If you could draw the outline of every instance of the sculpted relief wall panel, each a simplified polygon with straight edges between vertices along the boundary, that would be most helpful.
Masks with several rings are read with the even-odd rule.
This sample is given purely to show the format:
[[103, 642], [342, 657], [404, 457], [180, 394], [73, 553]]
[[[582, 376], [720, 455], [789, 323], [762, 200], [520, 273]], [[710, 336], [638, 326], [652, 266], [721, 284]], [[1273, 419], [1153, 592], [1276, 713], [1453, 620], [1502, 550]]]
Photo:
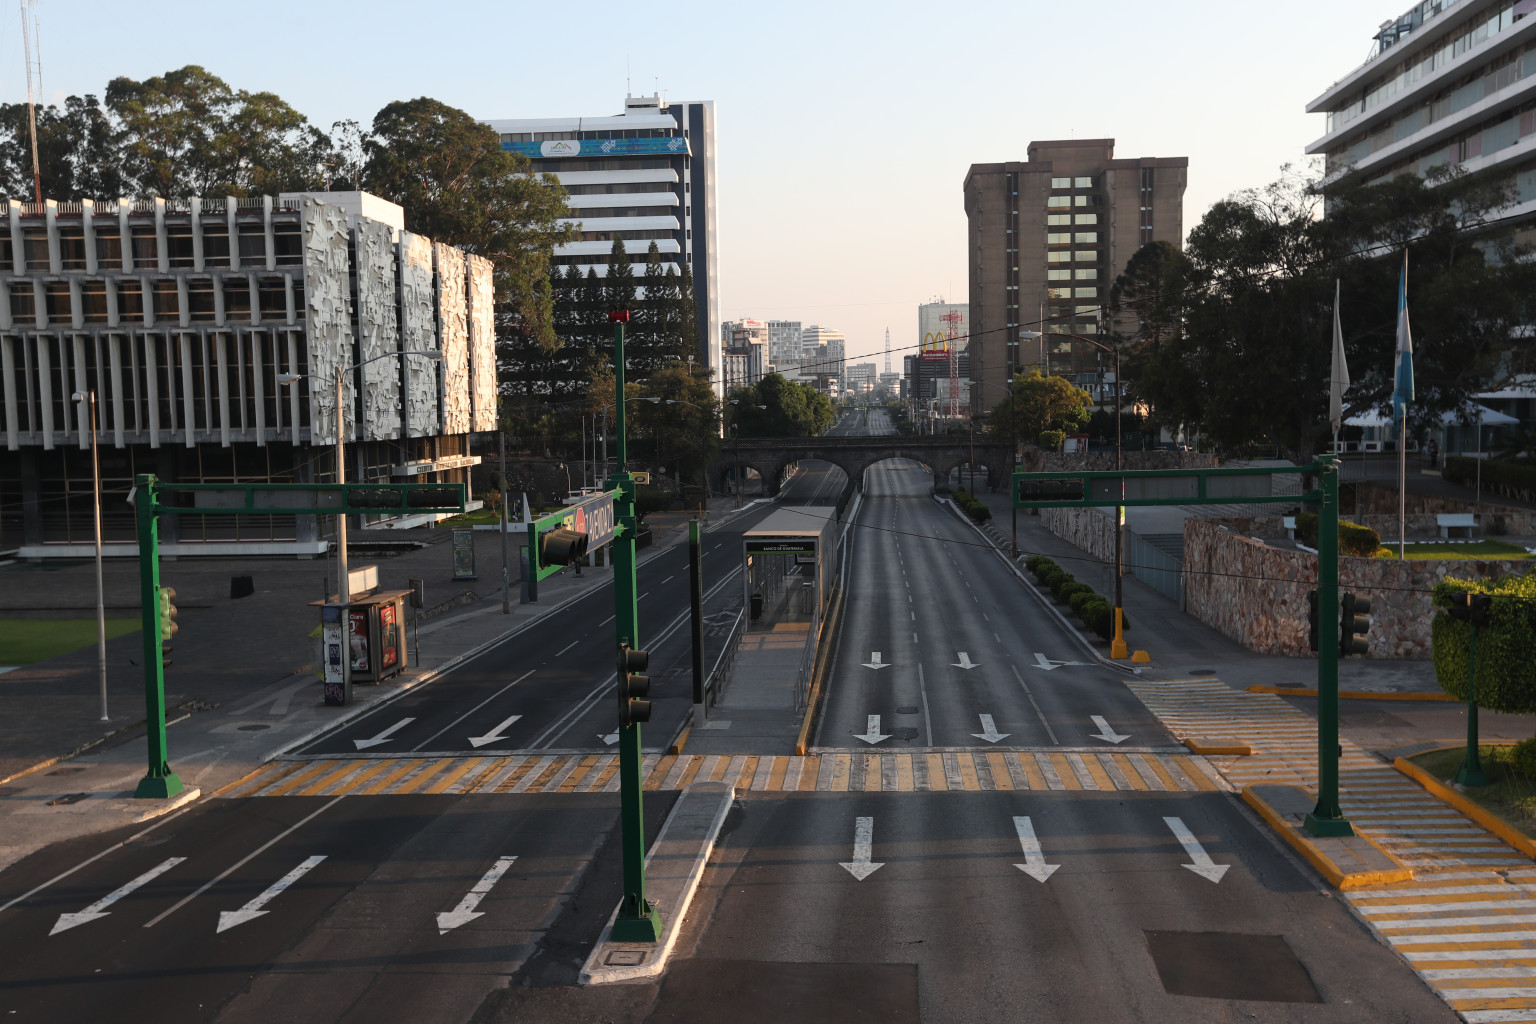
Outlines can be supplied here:
[[[436, 305], [432, 242], [424, 236], [400, 232], [400, 348], [407, 350], [437, 350]], [[418, 357], [405, 357], [406, 392], [405, 397], [406, 435], [413, 437], [431, 436], [439, 433], [439, 365], [433, 361]]]
[[[309, 393], [312, 445], [334, 444], [337, 438], [337, 418], [335, 380], [338, 369], [353, 364], [347, 216], [343, 209], [305, 197], [302, 214], [305, 282], [305, 313], [308, 339]], [[352, 408], [354, 391], [349, 374], [343, 385], [344, 410]], [[348, 436], [352, 436], [351, 424], [347, 422]]]
[[362, 367], [364, 394], [362, 436], [371, 440], [395, 438], [400, 435], [400, 389], [401, 357], [386, 358], [400, 349], [395, 285], [396, 281], [395, 255], [390, 226], [359, 216], [355, 231], [355, 244], [357, 279], [357, 308], [359, 363], [368, 363]]
[[433, 243], [437, 273], [439, 316], [443, 357], [442, 366], [444, 386], [442, 433], [452, 435], [471, 431], [470, 376], [467, 323], [465, 255], [459, 250], [443, 243]]
[[497, 428], [497, 373], [492, 262], [482, 257], [468, 253], [469, 317], [469, 336], [472, 401], [472, 431], [491, 431]]

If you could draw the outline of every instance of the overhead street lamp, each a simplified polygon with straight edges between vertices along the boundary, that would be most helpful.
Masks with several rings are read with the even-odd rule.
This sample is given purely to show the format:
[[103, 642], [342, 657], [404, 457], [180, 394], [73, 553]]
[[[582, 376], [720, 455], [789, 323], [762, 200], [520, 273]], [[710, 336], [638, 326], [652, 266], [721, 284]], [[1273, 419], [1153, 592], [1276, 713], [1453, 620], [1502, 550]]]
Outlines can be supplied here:
[[1039, 364], [1041, 368], [1042, 376], [1048, 376], [1048, 364], [1043, 332], [1029, 330], [1022, 330], [1017, 333], [1020, 339], [1024, 340], [1041, 339], [1039, 348], [1040, 356]]
[[[402, 350], [378, 354], [345, 367], [338, 365], [334, 376], [335, 390], [336, 439], [334, 446], [337, 485], [345, 484], [344, 441], [345, 437], [344, 388], [345, 375], [370, 363], [383, 359], [416, 355], [437, 362], [442, 362], [443, 352], [435, 350]], [[350, 601], [349, 563], [347, 549], [347, 514], [340, 511], [337, 516], [338, 602], [343, 612], [344, 655], [342, 659], [342, 685], [344, 694], [350, 694], [351, 651], [350, 646], [350, 623], [346, 621], [346, 608]], [[281, 385], [290, 385], [309, 375], [293, 373], [277, 374], [277, 382]]]
[[101, 511], [101, 488], [98, 452], [98, 433], [96, 391], [92, 389], [87, 392], [73, 392], [72, 399], [77, 403], [88, 404], [93, 480], [94, 545], [97, 599], [98, 648], [98, 666], [101, 712], [100, 721], [109, 721], [108, 708], [106, 645], [104, 604], [103, 561]]

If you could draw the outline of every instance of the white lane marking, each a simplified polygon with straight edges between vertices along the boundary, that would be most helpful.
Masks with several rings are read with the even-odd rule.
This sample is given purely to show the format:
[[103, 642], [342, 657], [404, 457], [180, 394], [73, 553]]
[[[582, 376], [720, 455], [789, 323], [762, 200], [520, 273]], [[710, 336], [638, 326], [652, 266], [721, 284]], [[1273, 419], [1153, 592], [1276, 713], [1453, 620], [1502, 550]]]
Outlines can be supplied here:
[[1000, 645], [1002, 642], [999, 635], [994, 631], [994, 638]]
[[1030, 689], [1015, 665], [1009, 665], [1024, 691], [1042, 724], [1053, 745], [1060, 745], [1059, 741], [1035, 699]]
[[953, 667], [961, 668], [963, 670], [969, 670], [980, 666], [976, 663], [971, 662], [967, 652], [962, 651], [958, 653], [959, 662], [952, 663]]
[[172, 857], [121, 886], [79, 912], [61, 914], [50, 932], [50, 936], [108, 916], [110, 912], [108, 908], [120, 900], [186, 860], [186, 857]]
[[615, 616], [611, 615], [602, 622], [598, 624], [598, 629], [614, 621]]
[[671, 579], [675, 578], [675, 574], [667, 577], [661, 581], [661, 585], [663, 585], [671, 580]]
[[853, 857], [850, 862], [840, 862], [840, 866], [847, 870], [856, 880], [863, 881], [884, 864], [872, 862], [872, 849], [873, 817], [857, 817], [855, 823]]
[[394, 733], [415, 720], [415, 717], [406, 717], [370, 738], [354, 740], [357, 749], [361, 750], [370, 748], [390, 741]]
[[1180, 817], [1163, 817], [1165, 822], [1193, 862], [1181, 865], [1214, 883], [1219, 883], [1230, 865], [1219, 865], [1214, 862]]
[[1090, 718], [1100, 731], [1096, 734], [1089, 734], [1094, 738], [1114, 744], [1118, 744], [1129, 738], [1129, 734], [1118, 734], [1113, 731], [1104, 717], [1095, 715]]
[[533, 674], [536, 670], [531, 669], [521, 675], [451, 722], [442, 729], [425, 739], [413, 749], [420, 750], [446, 732], [452, 729], [495, 699]]
[[858, 738], [871, 745], [877, 744], [890, 736], [880, 733], [880, 715], [867, 715], [866, 734], [853, 734]]
[[326, 855], [315, 855], [307, 858], [302, 862], [237, 911], [222, 911], [215, 933], [220, 933], [269, 913], [262, 908], [278, 896], [308, 872], [326, 859]]
[[1028, 816], [1015, 816], [1013, 819], [1026, 863], [1013, 865], [1043, 884], [1061, 865], [1046, 864], [1041, 845], [1034, 830], [1031, 820]]
[[337, 796], [293, 825], [278, 834], [163, 912], [144, 924], [143, 928], [150, 928], [202, 894], [210, 888], [283, 839], [325, 812], [345, 798], [345, 794]]
[[1040, 652], [1035, 652], [1036, 665], [1032, 666], [1046, 671], [1051, 671], [1058, 667], [1067, 666], [1084, 666], [1090, 664], [1085, 662], [1075, 661], [1055, 661], [1046, 657], [1046, 655]]
[[287, 714], [293, 696], [300, 690], [314, 685], [314, 679], [308, 679], [289, 685], [274, 694], [270, 694], [227, 712], [231, 716], [237, 717], [246, 715], [263, 706], [269, 706], [268, 714], [278, 716]]
[[976, 738], [982, 739], [990, 743], [994, 743], [1012, 734], [999, 733], [996, 728], [993, 715], [989, 714], [979, 714], [982, 733], [970, 734]]
[[479, 904], [516, 860], [517, 856], [506, 856], [500, 858], [469, 891], [452, 911], [436, 913], [436, 920], [441, 935], [485, 914], [476, 910]]
[[925, 678], [921, 663], [918, 667], [918, 675], [926, 738], [926, 746], [933, 747], [933, 733], [928, 698], [926, 693]]
[[598, 734], [598, 738], [602, 740], [607, 745], [611, 745], [617, 742], [619, 738], [619, 735], [617, 731], [607, 734]]
[[559, 651], [558, 651], [554, 657], [558, 658], [581, 642], [581, 640], [576, 640], [567, 645]]
[[882, 652], [873, 650], [870, 662], [862, 663], [865, 668], [878, 669], [891, 667], [891, 663], [882, 662]]
[[523, 716], [519, 714], [515, 714], [502, 721], [487, 733], [480, 736], [469, 737], [469, 742], [477, 749], [490, 743], [504, 739], [503, 732]]

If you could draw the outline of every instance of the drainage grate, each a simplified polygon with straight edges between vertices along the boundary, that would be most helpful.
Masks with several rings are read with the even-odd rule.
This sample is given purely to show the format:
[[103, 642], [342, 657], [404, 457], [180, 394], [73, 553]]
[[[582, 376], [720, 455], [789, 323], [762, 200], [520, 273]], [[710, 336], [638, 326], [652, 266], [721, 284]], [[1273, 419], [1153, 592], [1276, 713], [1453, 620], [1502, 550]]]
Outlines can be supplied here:
[[1322, 1003], [1308, 972], [1282, 936], [1211, 932], [1148, 931], [1144, 932], [1149, 949], [1166, 993], [1205, 998], [1298, 1003]]

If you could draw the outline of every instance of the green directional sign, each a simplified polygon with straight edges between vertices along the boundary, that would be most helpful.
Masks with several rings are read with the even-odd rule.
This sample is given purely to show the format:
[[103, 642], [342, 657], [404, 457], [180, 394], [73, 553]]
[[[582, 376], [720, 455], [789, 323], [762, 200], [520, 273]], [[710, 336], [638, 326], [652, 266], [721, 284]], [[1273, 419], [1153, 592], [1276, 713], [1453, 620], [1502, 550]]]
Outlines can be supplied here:
[[1247, 503], [1295, 504], [1299, 502], [1320, 503], [1322, 491], [1276, 495], [1270, 493], [1271, 478], [1277, 475], [1318, 474], [1319, 467], [1286, 467], [1248, 467], [1232, 469], [1185, 469], [1134, 471], [1069, 471], [1013, 474], [1013, 501], [1016, 508], [1136, 506]]
[[615, 518], [615, 500], [621, 494], [618, 490], [596, 493], [528, 524], [528, 546], [530, 571], [535, 582], [543, 580], [583, 557], [588, 550], [596, 548], [613, 540], [618, 528]]
[[[265, 483], [209, 484], [158, 482], [158, 491], [164, 502], [157, 507], [158, 514], [271, 514], [302, 515], [394, 512], [404, 514], [465, 512], [467, 495], [464, 483], [409, 483], [281, 484]], [[185, 495], [178, 500], [169, 499], [170, 495]]]

